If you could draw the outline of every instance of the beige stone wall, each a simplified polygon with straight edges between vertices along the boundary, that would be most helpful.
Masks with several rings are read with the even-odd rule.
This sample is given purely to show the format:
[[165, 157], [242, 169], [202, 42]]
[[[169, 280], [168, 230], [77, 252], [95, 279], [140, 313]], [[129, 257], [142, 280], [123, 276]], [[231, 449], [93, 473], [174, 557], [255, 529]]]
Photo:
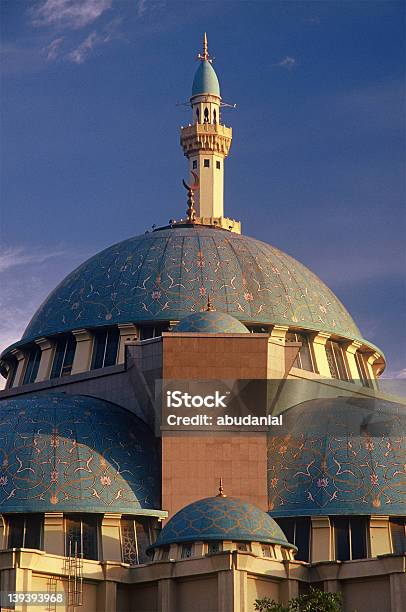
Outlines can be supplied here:
[[218, 608], [217, 578], [215, 575], [209, 577], [186, 579], [188, 580], [180, 580], [176, 582], [176, 597], [175, 602], [176, 608], [176, 612], [201, 612], [216, 611]]
[[390, 591], [390, 580], [388, 575], [384, 577], [376, 577], [364, 580], [349, 580], [344, 582], [342, 586], [343, 603], [345, 612], [402, 612], [391, 606]]
[[249, 575], [247, 579], [247, 611], [254, 610], [254, 604], [256, 599], [266, 597], [270, 597], [276, 601], [279, 601], [279, 594], [280, 586], [278, 582], [261, 578], [257, 576]]

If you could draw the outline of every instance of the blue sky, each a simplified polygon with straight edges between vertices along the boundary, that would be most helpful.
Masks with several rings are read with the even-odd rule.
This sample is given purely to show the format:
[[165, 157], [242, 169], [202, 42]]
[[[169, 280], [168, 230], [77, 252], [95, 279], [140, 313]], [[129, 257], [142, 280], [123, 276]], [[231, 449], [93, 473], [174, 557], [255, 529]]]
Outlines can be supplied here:
[[187, 167], [179, 143], [179, 127], [189, 122], [189, 109], [176, 103], [188, 100], [203, 32], [207, 31], [224, 101], [237, 104], [237, 109], [223, 112], [223, 121], [233, 127], [234, 139], [225, 172], [225, 213], [242, 221], [244, 233], [272, 243], [306, 264], [337, 293], [357, 322], [364, 336], [384, 350], [392, 376], [406, 376], [405, 285], [405, 144], [404, 139], [405, 3], [386, 1], [295, 2], [182, 2], [107, 0], [47, 0], [20, 2], [1, 0], [1, 112], [0, 307], [0, 345], [4, 347], [19, 338], [31, 315], [52, 288], [80, 262], [104, 247], [185, 214], [185, 194], [181, 182]]

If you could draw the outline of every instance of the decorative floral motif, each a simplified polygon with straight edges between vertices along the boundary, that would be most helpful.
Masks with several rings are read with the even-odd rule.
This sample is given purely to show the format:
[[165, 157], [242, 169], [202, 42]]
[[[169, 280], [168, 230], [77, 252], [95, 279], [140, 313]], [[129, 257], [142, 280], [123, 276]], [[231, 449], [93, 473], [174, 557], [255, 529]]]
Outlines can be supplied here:
[[210, 294], [217, 310], [228, 313], [244, 322], [284, 324], [295, 323], [307, 328], [335, 332], [353, 338], [360, 338], [360, 333], [347, 311], [330, 290], [311, 272], [301, 264], [272, 246], [254, 239], [214, 228], [195, 226], [159, 230], [129, 239], [107, 249], [90, 259], [66, 277], [35, 314], [24, 335], [25, 340], [80, 327], [135, 321], [179, 320], [189, 313], [202, 311], [206, 306], [206, 295]]
[[[0, 477], [0, 512], [14, 511], [45, 512], [51, 508], [63, 511], [133, 512], [141, 507], [159, 509], [159, 458], [155, 451], [155, 439], [147, 427], [131, 413], [109, 402], [85, 396], [51, 393], [47, 395], [29, 395], [0, 401], [0, 454], [3, 458], [3, 473]], [[25, 408], [24, 414], [20, 410], [21, 406]]]
[[270, 433], [268, 439], [268, 483], [269, 509], [279, 516], [296, 516], [323, 513], [333, 514], [372, 513], [385, 510], [385, 514], [406, 515], [406, 406], [376, 399], [342, 398], [317, 399], [304, 402], [286, 411], [283, 416], [285, 436]]

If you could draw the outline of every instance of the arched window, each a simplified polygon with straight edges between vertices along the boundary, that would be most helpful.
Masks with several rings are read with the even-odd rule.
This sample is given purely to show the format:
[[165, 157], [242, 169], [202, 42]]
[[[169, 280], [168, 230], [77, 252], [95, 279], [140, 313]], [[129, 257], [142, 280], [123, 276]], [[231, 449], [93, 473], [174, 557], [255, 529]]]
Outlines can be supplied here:
[[58, 337], [51, 371], [51, 379], [57, 378], [68, 375], [71, 373], [76, 347], [76, 339], [72, 334], [69, 334]]
[[197, 122], [199, 122], [200, 118], [200, 112], [198, 106], [196, 109], [196, 114]]
[[35, 345], [30, 349], [27, 364], [24, 375], [23, 384], [27, 384], [34, 383], [37, 376], [41, 357], [41, 350], [39, 346]]
[[370, 378], [367, 373], [366, 365], [365, 364], [363, 354], [356, 350], [355, 354], [355, 358], [359, 376], [363, 386], [368, 387], [372, 387], [372, 383]]
[[94, 515], [72, 515], [65, 517], [66, 556], [74, 557], [75, 556], [81, 556], [86, 559], [98, 560], [97, 544], [98, 534], [98, 517]]
[[6, 521], [8, 537], [7, 540], [7, 548], [29, 548], [42, 550], [43, 546], [42, 542], [43, 538], [43, 524], [44, 518], [43, 514], [37, 514], [33, 513], [28, 515], [11, 515], [5, 517]]
[[305, 334], [301, 333], [291, 332], [286, 333], [286, 342], [300, 342], [301, 346], [293, 364], [293, 366], [302, 369], [309, 371], [314, 371], [314, 365], [308, 338]]
[[204, 123], [208, 123], [209, 121], [209, 112], [207, 106], [204, 111]]
[[327, 359], [330, 371], [332, 378], [349, 381], [350, 379], [348, 374], [345, 355], [342, 346], [337, 342], [332, 341], [328, 340], [325, 347]]
[[283, 531], [289, 543], [295, 545], [298, 549], [295, 559], [308, 562], [310, 559], [310, 544], [311, 522], [310, 517], [302, 517], [298, 518], [275, 518], [275, 520], [279, 525]]
[[213, 123], [216, 124], [217, 122], [217, 118], [216, 109], [214, 109], [213, 112]]
[[119, 330], [115, 327], [106, 329], [95, 332], [94, 338], [91, 370], [110, 366], [116, 364], [119, 341]]
[[390, 519], [390, 529], [392, 544], [392, 552], [395, 554], [406, 554], [406, 517], [394, 517]]
[[123, 517], [120, 522], [122, 558], [123, 562], [133, 565], [148, 563], [149, 559], [146, 552], [147, 548], [152, 543], [151, 538], [151, 531], [148, 519], [138, 518], [127, 518]]
[[331, 523], [333, 528], [335, 552], [335, 559], [342, 561], [366, 558], [367, 521], [366, 517], [355, 517], [331, 517]]

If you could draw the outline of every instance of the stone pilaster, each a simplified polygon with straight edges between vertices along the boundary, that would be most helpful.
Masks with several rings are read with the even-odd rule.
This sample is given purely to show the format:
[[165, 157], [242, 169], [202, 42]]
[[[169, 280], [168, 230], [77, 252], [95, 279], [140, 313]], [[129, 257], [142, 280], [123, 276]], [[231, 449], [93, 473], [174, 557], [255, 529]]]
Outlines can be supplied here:
[[76, 348], [71, 373], [71, 375], [91, 370], [90, 369], [90, 365], [93, 343], [93, 336], [87, 329], [80, 329], [72, 332], [76, 339]]
[[43, 337], [35, 341], [37, 345], [41, 348], [41, 357], [38, 371], [35, 383], [36, 382], [47, 380], [50, 378], [51, 369], [53, 360], [55, 343], [47, 338]]
[[317, 516], [311, 518], [312, 533], [311, 536], [311, 557], [310, 562], [315, 563], [321, 561], [328, 561], [332, 560], [331, 530], [330, 521], [328, 516]]
[[312, 342], [314, 357], [315, 357], [316, 367], [319, 374], [326, 377], [331, 378], [331, 374], [330, 369], [328, 363], [326, 352], [326, 344], [329, 338], [330, 338], [330, 334], [324, 332], [320, 332], [312, 336]]
[[22, 385], [26, 366], [27, 361], [28, 357], [27, 357], [26, 353], [18, 349], [12, 349], [11, 353], [17, 360], [17, 367], [16, 374], [14, 380], [13, 388]]
[[357, 365], [356, 361], [355, 356], [356, 351], [362, 346], [362, 343], [358, 341], [343, 343], [343, 349], [345, 350], [346, 356], [350, 377], [354, 382], [359, 382], [361, 385], [361, 378]]
[[370, 517], [369, 534], [369, 539], [370, 557], [376, 557], [379, 555], [388, 554], [392, 552], [391, 547], [389, 516], [381, 516], [375, 515]]
[[103, 561], [122, 561], [120, 530], [120, 524], [121, 514], [113, 513], [105, 513], [103, 517], [101, 528], [102, 546], [102, 557]]
[[64, 522], [63, 513], [45, 513], [44, 520], [44, 548], [46, 553], [64, 556], [65, 554], [65, 545]]
[[119, 324], [118, 326], [120, 335], [119, 342], [118, 358], [117, 363], [121, 364], [125, 362], [125, 346], [126, 342], [132, 342], [138, 340], [138, 334], [137, 329], [135, 325], [131, 323], [125, 324]]

